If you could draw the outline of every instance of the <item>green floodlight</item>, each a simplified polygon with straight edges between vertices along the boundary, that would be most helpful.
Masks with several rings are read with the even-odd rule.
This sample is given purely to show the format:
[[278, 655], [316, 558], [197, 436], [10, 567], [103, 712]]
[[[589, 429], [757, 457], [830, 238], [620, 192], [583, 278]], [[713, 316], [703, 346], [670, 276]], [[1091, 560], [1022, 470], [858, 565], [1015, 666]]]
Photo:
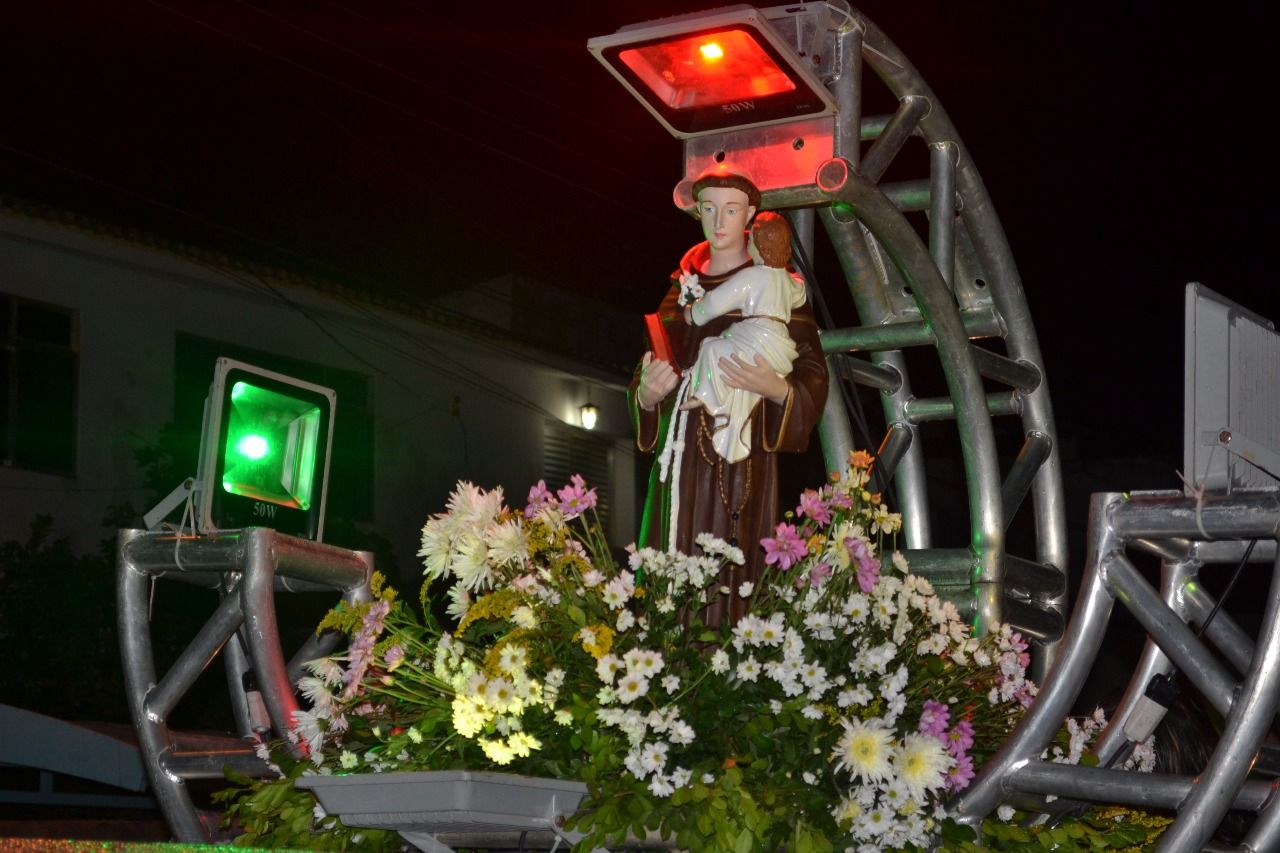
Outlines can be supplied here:
[[218, 358], [206, 405], [196, 495], [200, 531], [267, 525], [280, 532], [317, 540], [322, 539], [336, 394], [329, 389], [227, 358]]

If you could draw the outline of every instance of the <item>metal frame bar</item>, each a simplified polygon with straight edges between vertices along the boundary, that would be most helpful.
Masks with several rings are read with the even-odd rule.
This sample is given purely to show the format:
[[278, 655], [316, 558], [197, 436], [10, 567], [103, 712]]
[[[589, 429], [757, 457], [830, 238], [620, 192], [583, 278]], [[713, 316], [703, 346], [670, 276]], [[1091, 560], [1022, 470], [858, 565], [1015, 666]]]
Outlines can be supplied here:
[[[1280, 524], [1280, 494], [1188, 498], [1170, 493], [1127, 496], [1105, 492], [1092, 497], [1085, 581], [1058, 660], [1030, 711], [972, 786], [953, 805], [956, 815], [975, 826], [1009, 793], [1032, 793], [1178, 809], [1177, 817], [1156, 846], [1157, 853], [1188, 853], [1202, 849], [1231, 807], [1260, 812], [1243, 849], [1272, 849], [1280, 840], [1280, 807], [1274, 783], [1250, 782], [1247, 777], [1280, 707], [1280, 559], [1273, 559], [1270, 593], [1256, 645], [1220, 611], [1205, 633], [1245, 676], [1241, 682], [1192, 631], [1188, 623], [1203, 620], [1214, 604], [1198, 582], [1197, 542], [1214, 539], [1276, 539]], [[1100, 762], [1109, 762], [1128, 746], [1121, 730], [1151, 676], [1176, 665], [1227, 721], [1211, 760], [1197, 777], [1168, 777], [1050, 764], [1039, 759], [1079, 692], [1099, 650], [1112, 604], [1118, 598], [1148, 632], [1149, 640], [1122, 701], [1095, 750]], [[1160, 594], [1155, 591], [1124, 554], [1132, 545], [1163, 555]], [[1224, 555], [1236, 550], [1217, 548]]]
[[[250, 775], [264, 775], [267, 768], [243, 739], [192, 737], [169, 729], [168, 716], [220, 649], [226, 651], [233, 716], [242, 737], [253, 734], [254, 722], [240, 676], [252, 671], [277, 736], [285, 737], [298, 706], [292, 687], [303, 660], [335, 645], [337, 636], [309, 640], [290, 666], [282, 658], [275, 615], [274, 592], [338, 590], [349, 603], [369, 600], [372, 555], [290, 537], [262, 527], [189, 538], [176, 537], [167, 531], [119, 530], [117, 545], [117, 615], [127, 696], [142, 756], [157, 803], [176, 838], [189, 842], [206, 842], [209, 837], [184, 785], [187, 779], [222, 777], [224, 765]], [[150, 591], [153, 581], [166, 576], [221, 590], [223, 595], [213, 614], [158, 682], [150, 626]]]

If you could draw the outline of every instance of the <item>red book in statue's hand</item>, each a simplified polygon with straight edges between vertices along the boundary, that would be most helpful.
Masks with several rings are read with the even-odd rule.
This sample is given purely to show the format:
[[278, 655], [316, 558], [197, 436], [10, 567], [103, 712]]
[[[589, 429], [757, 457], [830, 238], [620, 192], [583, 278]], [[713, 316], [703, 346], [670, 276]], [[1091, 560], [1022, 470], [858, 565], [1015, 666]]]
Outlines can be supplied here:
[[655, 358], [667, 362], [679, 376], [679, 369], [674, 358], [669, 340], [664, 326], [659, 315], [655, 313], [645, 314], [646, 326], [652, 349]]

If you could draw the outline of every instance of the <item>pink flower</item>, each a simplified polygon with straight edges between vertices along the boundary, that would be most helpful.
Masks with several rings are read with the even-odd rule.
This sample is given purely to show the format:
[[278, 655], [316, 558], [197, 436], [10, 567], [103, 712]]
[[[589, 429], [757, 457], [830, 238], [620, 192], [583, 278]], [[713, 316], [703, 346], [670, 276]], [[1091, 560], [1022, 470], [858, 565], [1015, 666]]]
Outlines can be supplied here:
[[952, 791], [960, 791], [967, 787], [975, 776], [972, 757], [966, 754], [955, 757], [955, 763], [947, 772], [945, 783], [947, 788]]
[[780, 523], [776, 529], [776, 534], [774, 538], [763, 537], [760, 542], [766, 553], [765, 564], [770, 565], [777, 564], [781, 570], [788, 570], [799, 560], [805, 556], [807, 552], [804, 540], [798, 535], [794, 526], [786, 523]]
[[947, 733], [945, 743], [950, 754], [958, 759], [972, 747], [974, 742], [974, 730], [972, 724], [969, 720], [960, 720]]
[[530, 489], [524, 514], [526, 518], [531, 518], [544, 508], [555, 504], [555, 498], [546, 485], [545, 480], [539, 480], [537, 484]]
[[594, 507], [598, 501], [595, 488], [589, 490], [585, 488], [585, 480], [579, 475], [575, 474], [571, 476], [571, 483], [556, 492], [560, 500], [560, 507], [566, 519], [571, 519]]
[[920, 733], [938, 738], [945, 746], [946, 742], [945, 734], [950, 717], [950, 711], [947, 704], [929, 700], [925, 700], [918, 727]]
[[829, 524], [832, 518], [830, 505], [817, 490], [807, 489], [802, 493], [795, 513], [799, 516], [807, 516], [817, 523], [822, 525]]
[[832, 571], [831, 567], [824, 562], [820, 562], [811, 569], [809, 577], [809, 581], [812, 586], [819, 587], [831, 575]]
[[864, 593], [870, 593], [879, 579], [880, 573], [880, 563], [870, 552], [870, 547], [866, 541], [858, 537], [850, 537], [845, 539], [844, 543], [852, 559], [858, 563], [857, 577], [860, 588]]
[[829, 505], [834, 508], [844, 510], [848, 510], [852, 509], [853, 503], [851, 495], [841, 493], [832, 493], [829, 497]]

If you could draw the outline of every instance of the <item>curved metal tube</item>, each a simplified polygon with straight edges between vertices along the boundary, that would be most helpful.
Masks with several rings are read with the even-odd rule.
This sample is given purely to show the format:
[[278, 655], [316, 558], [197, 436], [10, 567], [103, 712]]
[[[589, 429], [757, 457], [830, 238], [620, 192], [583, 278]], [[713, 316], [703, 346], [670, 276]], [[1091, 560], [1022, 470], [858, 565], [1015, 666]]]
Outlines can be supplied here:
[[[1000, 583], [1003, 569], [1004, 530], [994, 434], [985, 403], [985, 391], [955, 303], [941, 275], [913, 228], [874, 185], [850, 170], [842, 186], [830, 190], [831, 199], [848, 205], [889, 253], [900, 273], [909, 282], [926, 323], [933, 329], [945, 380], [956, 407], [956, 419], [966, 473], [971, 523], [971, 545], [978, 559], [978, 582]], [[998, 620], [999, 614], [983, 614]]]

